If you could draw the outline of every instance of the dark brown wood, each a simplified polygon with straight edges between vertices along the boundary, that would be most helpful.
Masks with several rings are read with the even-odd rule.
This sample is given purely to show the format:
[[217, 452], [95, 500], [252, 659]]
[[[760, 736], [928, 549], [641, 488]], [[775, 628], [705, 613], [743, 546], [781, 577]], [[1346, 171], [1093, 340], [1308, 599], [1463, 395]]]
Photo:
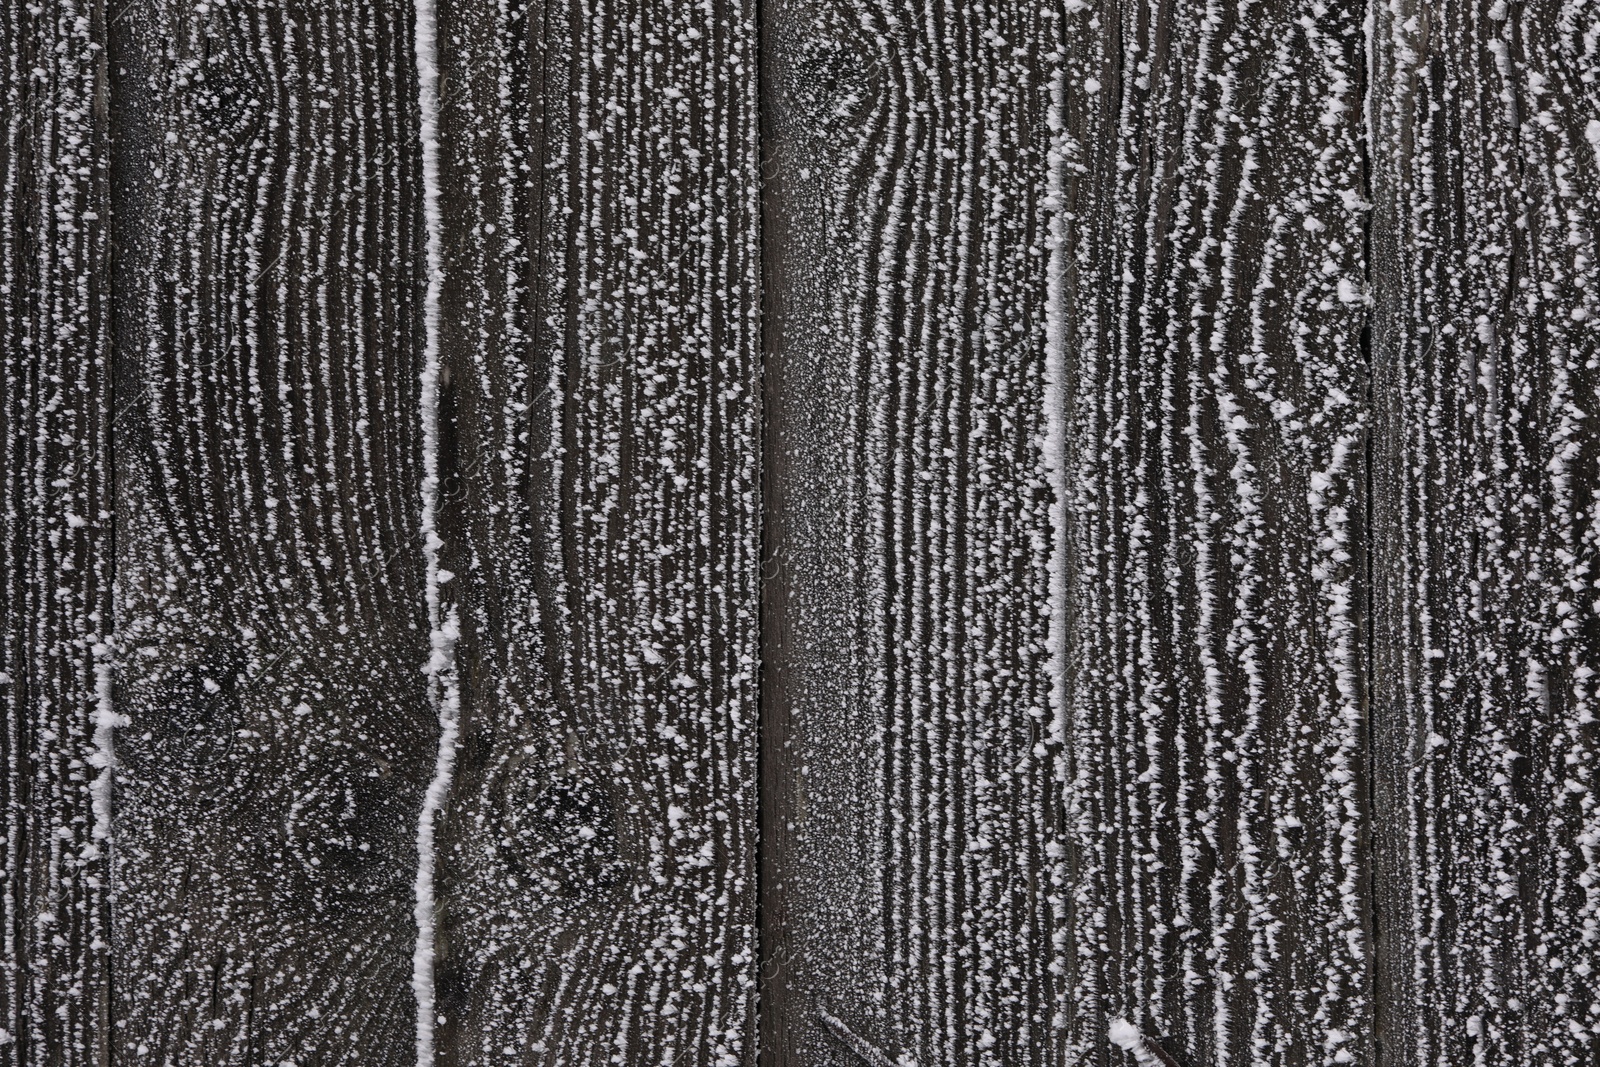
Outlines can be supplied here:
[[418, 369], [420, 248], [414, 79], [409, 14], [387, 3], [318, 3], [123, 5], [112, 29], [112, 119], [119, 141], [116, 188], [118, 397], [117, 710], [129, 720], [118, 732], [115, 838], [115, 1060], [128, 1064], [400, 1064], [413, 1062], [412, 917], [417, 814], [432, 765], [437, 730], [421, 670], [429, 655], [421, 575]]
[[0, 1067], [566, 1064], [1306, 1067], [1600, 1064], [1600, 558], [1600, 22], [1580, 0], [1271, 0], [763, 0], [190, 0], [17, 2], [0, 9], [0, 804]]
[[5, 812], [0, 851], [0, 1065], [85, 1065], [103, 1062], [108, 1033], [106, 773], [101, 751], [107, 739], [111, 569], [111, 508], [106, 125], [102, 10], [95, 4], [18, 5], [0, 5], [0, 432], [0, 800]]
[[1593, 1065], [1600, 1050], [1600, 868], [1595, 776], [1600, 743], [1595, 713], [1600, 627], [1596, 595], [1600, 446], [1594, 425], [1600, 356], [1596, 226], [1600, 221], [1600, 28], [1593, 13], [1562, 3], [1414, 2], [1377, 6], [1373, 42], [1375, 249], [1373, 530], [1375, 591], [1373, 749], [1382, 815], [1377, 821], [1380, 1064], [1464, 1063]]
[[755, 28], [751, 3], [626, 0], [486, 5], [462, 1], [440, 7], [442, 209], [445, 238], [441, 476], [455, 503], [441, 513], [446, 609], [460, 612], [461, 737], [439, 848], [438, 1050], [442, 1064], [740, 1064], [754, 1057], [756, 668], [759, 433]]
[[1071, 1046], [1095, 1062], [1126, 1062], [1106, 1041], [1108, 1023], [1121, 1016], [1190, 1066], [1372, 1062], [1363, 666], [1366, 368], [1365, 205], [1362, 139], [1363, 36], [1360, 9], [1314, 2], [1230, 5], [1165, 2], [1074, 5], [1064, 24], [1060, 337], [1062, 555], [1059, 564], [1070, 923]]
[[1045, 4], [772, 3], [763, 6], [766, 437], [763, 675], [762, 1062], [774, 1065], [916, 1062], [921, 1065], [1070, 1063], [1061, 1030], [1066, 993], [1053, 937], [1064, 917], [1049, 855], [1058, 811], [1046, 673], [1048, 492], [1042, 477], [1047, 62], [1058, 28]]

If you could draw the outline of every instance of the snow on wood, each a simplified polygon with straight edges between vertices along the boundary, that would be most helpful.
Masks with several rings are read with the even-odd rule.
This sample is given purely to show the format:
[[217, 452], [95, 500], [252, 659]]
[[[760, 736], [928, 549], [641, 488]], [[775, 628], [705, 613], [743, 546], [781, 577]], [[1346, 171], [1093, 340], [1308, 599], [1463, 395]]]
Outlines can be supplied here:
[[1047, 237], [1045, 217], [1049, 56], [1060, 31], [1046, 5], [852, 2], [827, 5], [780, 1], [762, 7], [768, 123], [764, 126], [767, 394], [763, 729], [763, 1044], [777, 1065], [840, 1063], [839, 1032], [926, 1066], [1071, 1063], [1063, 1029], [1066, 979], [1053, 938], [1066, 917], [1051, 872], [1058, 799], [1048, 718], [1049, 494], [1042, 473]]
[[1599, 161], [1594, 150], [1600, 105], [1600, 23], [1592, 7], [1559, 1], [1405, 3], [1373, 8], [1374, 244], [1373, 742], [1380, 947], [1377, 1001], [1395, 1064], [1591, 1065], [1600, 1046], [1600, 728], [1595, 722], [1600, 606], [1600, 440], [1594, 420], [1600, 406]]
[[111, 480], [109, 439], [111, 387], [107, 301], [105, 66], [99, 13], [79, 4], [53, 3], [0, 7], [0, 441], [0, 768], [4, 824], [0, 863], [0, 1064], [101, 1064], [108, 1036], [106, 761], [103, 690], [110, 611]]
[[430, 678], [430, 697], [439, 717], [440, 731], [433, 776], [424, 795], [417, 832], [414, 916], [417, 928], [412, 983], [417, 1002], [416, 1067], [432, 1067], [435, 1059], [436, 1003], [435, 967], [437, 942], [436, 855], [436, 823], [449, 797], [459, 732], [460, 694], [453, 652], [460, 628], [454, 609], [444, 605], [440, 587], [453, 576], [438, 565], [443, 542], [438, 533], [441, 473], [439, 407], [442, 371], [440, 340], [440, 303], [444, 281], [443, 224], [440, 207], [439, 84], [436, 4], [431, 0], [415, 0], [412, 42], [417, 76], [419, 153], [421, 162], [424, 245], [423, 351], [420, 384], [422, 458], [421, 534], [425, 568], [424, 579], [430, 635], [429, 657], [423, 671]]
[[1599, 610], [1600, 22], [1581, 0], [1238, 1], [566, 0], [160, 0], [115, 6], [52, 0], [0, 7], [0, 680], [5, 826], [0, 866], [0, 1065], [573, 1063], [1110, 1067], [1115, 1064], [1592, 1067], [1600, 1039]]
[[444, 594], [460, 611], [461, 729], [455, 778], [438, 837], [437, 1056], [447, 1064], [612, 1062], [728, 1065], [752, 1062], [755, 1001], [755, 694], [759, 438], [755, 33], [752, 4], [586, 0], [570, 3], [440, 4], [441, 206], [446, 243], [439, 408], [442, 488], [461, 504], [440, 509]]
[[[822, 1023], [844, 1047], [848, 1049], [861, 1061], [872, 1067], [897, 1067], [897, 1061], [853, 1032], [844, 1022], [825, 1010], [819, 1009], [818, 1015]], [[915, 1063], [908, 1057], [903, 1057], [898, 1063], [898, 1067], [915, 1067]]]
[[342, 1], [275, 5], [160, 3], [119, 7], [110, 43], [118, 348], [116, 708], [129, 722], [116, 733], [114, 1027], [107, 1035], [121, 1062], [148, 1064], [412, 1063], [415, 1053], [412, 966], [416, 825], [439, 734], [422, 669], [429, 651], [419, 504], [423, 471], [418, 440], [422, 258], [411, 15], [392, 4]]
[[1126, 1019], [1121, 1017], [1111, 1020], [1106, 1033], [1111, 1043], [1130, 1055], [1140, 1067], [1176, 1067], [1174, 1060], [1160, 1046], [1149, 1039], [1135, 1026]]
[[1065, 576], [1065, 796], [1071, 925], [1066, 937], [1072, 1044], [1100, 1058], [1111, 1018], [1143, 1018], [1191, 1065], [1372, 1062], [1360, 627], [1366, 393], [1361, 21], [1354, 8], [1319, 3], [1194, 4], [1070, 6], [1063, 30], [1062, 121], [1065, 359]]

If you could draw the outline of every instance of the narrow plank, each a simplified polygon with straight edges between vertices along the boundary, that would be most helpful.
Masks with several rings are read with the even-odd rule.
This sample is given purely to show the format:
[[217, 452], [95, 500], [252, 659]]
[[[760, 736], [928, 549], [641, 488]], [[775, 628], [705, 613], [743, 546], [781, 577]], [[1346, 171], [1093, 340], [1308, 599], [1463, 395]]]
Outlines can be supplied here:
[[98, 5], [64, 2], [0, 7], [0, 362], [0, 723], [0, 803], [4, 809], [4, 850], [0, 857], [0, 1062], [15, 1067], [103, 1063], [108, 1003], [105, 810], [106, 679], [109, 666], [111, 513], [109, 327], [105, 295], [108, 267], [106, 213], [108, 171], [102, 12]]
[[1172, 3], [1069, 4], [1060, 89], [1061, 212], [1052, 390], [1063, 420], [1050, 452], [1063, 518], [1056, 570], [1071, 920], [1071, 1046], [1089, 1062], [1126, 1062], [1106, 1039], [1137, 1049], [1139, 1031], [1188, 1066], [1372, 1062], [1362, 675], [1365, 373], [1361, 11], [1324, 3]]
[[1483, 1063], [1593, 1065], [1600, 1050], [1600, 821], [1595, 714], [1600, 635], [1596, 550], [1600, 535], [1600, 444], [1592, 420], [1600, 410], [1600, 303], [1595, 226], [1600, 214], [1600, 23], [1583, 5], [1542, 0], [1523, 4], [1409, 1], [1376, 7], [1373, 83], [1376, 287], [1373, 537], [1375, 549], [1374, 716], [1381, 930], [1379, 1038], [1382, 1064]]
[[417, 811], [432, 764], [437, 729], [421, 670], [428, 657], [420, 545], [419, 340], [420, 253], [414, 81], [409, 14], [369, 1], [122, 5], [112, 27], [112, 114], [119, 140], [113, 201], [118, 258], [117, 572], [119, 764], [116, 786], [115, 1051], [129, 1064], [412, 1063], [415, 1001], [410, 990]]
[[1049, 876], [1059, 797], [1049, 745], [1047, 488], [1041, 475], [1046, 278], [1047, 56], [1059, 31], [1048, 3], [908, 3], [855, 0], [828, 5], [776, 0], [762, 6], [766, 401], [763, 680], [762, 1063], [1068, 1064], [1059, 1029], [1063, 990], [1051, 938], [1064, 919]]
[[754, 6], [746, 1], [596, 0], [486, 4], [451, 0], [439, 4], [441, 206], [445, 280], [441, 304], [440, 477], [459, 503], [440, 509], [442, 615], [460, 619], [454, 662], [461, 704], [457, 760], [438, 836], [435, 1046], [442, 1064], [740, 1064], [754, 1057], [756, 660], [759, 438], [757, 197]]

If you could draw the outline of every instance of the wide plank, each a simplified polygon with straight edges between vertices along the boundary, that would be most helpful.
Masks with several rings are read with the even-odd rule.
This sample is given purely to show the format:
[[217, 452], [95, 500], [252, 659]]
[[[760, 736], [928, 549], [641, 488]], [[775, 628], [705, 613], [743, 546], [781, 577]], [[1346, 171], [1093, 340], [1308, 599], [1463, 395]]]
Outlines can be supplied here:
[[108, 302], [106, 75], [100, 7], [63, 2], [0, 5], [0, 435], [0, 806], [5, 811], [0, 866], [0, 1063], [13, 1067], [104, 1063], [110, 981], [107, 963], [108, 775], [112, 507], [110, 328]]
[[1061, 508], [1053, 590], [1066, 813], [1071, 1046], [1085, 1063], [1120, 1063], [1140, 1032], [1188, 1067], [1372, 1062], [1363, 673], [1366, 367], [1365, 210], [1362, 134], [1362, 11], [1313, 2], [1163, 3], [1068, 3], [1058, 86], [1057, 258], [1052, 270], [1051, 469]]
[[793, 1066], [831, 1064], [1066, 1064], [1064, 980], [1052, 936], [1065, 922], [1050, 849], [1059, 829], [1047, 675], [1049, 499], [1043, 473], [1048, 59], [1060, 30], [1047, 3], [772, 2], [762, 5], [766, 403], [762, 723], [762, 1064]]
[[1600, 809], [1596, 691], [1600, 666], [1600, 440], [1593, 421], [1600, 412], [1600, 247], [1600, 17], [1579, 3], [1407, 0], [1375, 7], [1372, 86], [1375, 280], [1373, 474], [1374, 617], [1372, 690], [1377, 823], [1379, 1064], [1480, 1063], [1592, 1067], [1600, 1053]]
[[111, 29], [118, 375], [117, 518], [118, 762], [115, 796], [115, 1059], [128, 1065], [411, 1064], [416, 1054], [412, 965], [417, 816], [433, 762], [437, 727], [422, 669], [429, 658], [420, 530], [420, 301], [422, 269], [414, 66], [409, 12], [369, 0], [119, 5]]
[[448, 0], [438, 6], [440, 302], [438, 397], [440, 506], [440, 618], [457, 630], [445, 699], [459, 701], [458, 741], [438, 829], [433, 1045], [442, 1064], [742, 1064], [754, 1057], [756, 815], [755, 811], [759, 428], [755, 25], [748, 1], [597, 0], [486, 4]]

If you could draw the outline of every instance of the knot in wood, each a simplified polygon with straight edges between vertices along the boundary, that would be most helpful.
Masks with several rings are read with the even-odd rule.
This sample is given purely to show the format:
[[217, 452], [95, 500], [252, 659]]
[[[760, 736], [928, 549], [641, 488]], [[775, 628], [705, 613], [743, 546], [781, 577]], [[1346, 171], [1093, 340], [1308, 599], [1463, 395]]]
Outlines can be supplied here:
[[550, 773], [525, 763], [512, 771], [505, 791], [505, 820], [512, 845], [509, 853], [523, 873], [564, 898], [582, 897], [620, 884], [623, 872], [617, 845], [617, 829], [612, 799], [607, 789], [586, 775], [558, 772]]
[[280, 839], [297, 895], [324, 901], [367, 899], [399, 885], [399, 865], [393, 861], [401, 838], [409, 838], [413, 816], [397, 792], [392, 778], [357, 759], [340, 756], [320, 760], [294, 774], [297, 786], [280, 797]]
[[241, 718], [244, 655], [234, 644], [218, 642], [191, 651], [172, 662], [160, 664], [149, 674], [129, 680], [125, 696], [132, 711], [130, 725], [123, 733], [121, 760], [137, 774], [143, 766], [161, 767], [161, 773], [191, 779], [215, 767], [230, 754]]
[[789, 28], [797, 43], [781, 75], [782, 92], [800, 124], [814, 135], [829, 139], [838, 139], [848, 127], [852, 127], [873, 93], [869, 73], [872, 68], [858, 44], [856, 35], [836, 12], [826, 8], [817, 12], [811, 21]]

